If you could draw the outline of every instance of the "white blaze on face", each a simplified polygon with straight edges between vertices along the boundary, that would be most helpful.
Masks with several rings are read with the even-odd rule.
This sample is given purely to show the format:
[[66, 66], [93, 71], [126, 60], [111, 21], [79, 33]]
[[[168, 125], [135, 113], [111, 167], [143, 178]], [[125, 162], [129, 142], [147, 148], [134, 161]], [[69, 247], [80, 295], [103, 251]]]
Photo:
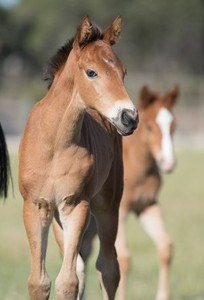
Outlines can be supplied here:
[[163, 171], [169, 171], [173, 169], [175, 162], [172, 140], [170, 131], [171, 123], [173, 120], [173, 116], [168, 109], [164, 108], [161, 108], [158, 113], [156, 119], [157, 124], [159, 125], [162, 135], [161, 148], [161, 152], [158, 158], [159, 161], [161, 165], [160, 165]]

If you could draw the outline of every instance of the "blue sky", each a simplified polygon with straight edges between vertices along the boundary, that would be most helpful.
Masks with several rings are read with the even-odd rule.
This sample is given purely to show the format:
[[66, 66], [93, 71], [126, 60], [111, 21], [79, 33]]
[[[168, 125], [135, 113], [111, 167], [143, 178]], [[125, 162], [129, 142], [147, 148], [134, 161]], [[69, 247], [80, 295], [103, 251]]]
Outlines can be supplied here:
[[0, 0], [0, 6], [7, 8], [11, 7], [19, 2], [19, 0]]

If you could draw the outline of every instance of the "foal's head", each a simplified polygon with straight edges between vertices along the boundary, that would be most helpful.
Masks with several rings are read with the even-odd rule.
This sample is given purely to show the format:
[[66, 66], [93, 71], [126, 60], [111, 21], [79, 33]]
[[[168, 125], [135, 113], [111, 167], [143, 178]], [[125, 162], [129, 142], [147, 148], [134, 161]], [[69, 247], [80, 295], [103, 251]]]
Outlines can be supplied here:
[[[56, 78], [60, 79], [60, 73], [67, 71], [67, 75], [70, 79], [68, 83], [72, 82], [73, 92], [84, 106], [84, 108], [89, 107], [96, 110], [113, 124], [121, 135], [126, 135], [130, 134], [136, 129], [138, 121], [138, 114], [124, 86], [124, 78], [126, 71], [120, 60], [114, 52], [112, 46], [119, 40], [121, 29], [121, 17], [116, 18], [114, 22], [109, 27], [103, 31], [89, 21], [88, 17], [84, 17], [80, 26], [74, 39], [65, 46], [59, 50], [52, 63], [48, 73], [48, 79], [51, 85], [57, 84]], [[58, 67], [56, 67], [56, 61], [58, 58]], [[50, 69], [52, 74], [50, 75]]]
[[173, 141], [172, 137], [175, 129], [175, 118], [172, 109], [176, 101], [178, 94], [178, 86], [174, 85], [166, 94], [162, 95], [156, 92], [151, 91], [146, 85], [141, 89], [139, 102], [138, 104], [139, 110], [141, 114], [141, 122], [140, 127], [143, 133], [143, 137], [145, 138], [146, 145], [154, 159], [155, 159], [160, 170], [164, 172], [169, 172], [173, 170], [175, 166], [175, 159], [173, 145]]

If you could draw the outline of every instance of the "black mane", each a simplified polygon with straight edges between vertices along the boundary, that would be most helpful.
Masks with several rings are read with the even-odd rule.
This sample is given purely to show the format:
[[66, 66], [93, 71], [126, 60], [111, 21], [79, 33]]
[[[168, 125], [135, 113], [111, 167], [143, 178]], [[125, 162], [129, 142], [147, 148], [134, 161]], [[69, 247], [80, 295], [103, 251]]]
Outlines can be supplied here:
[[[45, 68], [44, 74], [43, 79], [48, 82], [48, 89], [50, 88], [54, 80], [56, 74], [62, 65], [64, 65], [72, 49], [75, 37], [71, 39], [65, 44], [65, 45], [58, 49], [57, 53], [52, 57]], [[95, 24], [91, 24], [92, 26], [92, 33], [88, 41], [87, 41], [85, 45], [80, 46], [84, 47], [89, 43], [94, 41], [103, 39], [103, 36], [102, 32], [99, 27]]]

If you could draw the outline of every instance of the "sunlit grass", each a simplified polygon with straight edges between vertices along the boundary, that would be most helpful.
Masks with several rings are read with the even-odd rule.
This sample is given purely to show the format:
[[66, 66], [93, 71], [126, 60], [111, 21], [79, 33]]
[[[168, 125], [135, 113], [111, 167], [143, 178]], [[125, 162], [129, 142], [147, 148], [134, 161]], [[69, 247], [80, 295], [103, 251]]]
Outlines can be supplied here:
[[[171, 273], [171, 286], [172, 300], [200, 300], [204, 299], [204, 286], [203, 282], [204, 274], [204, 255], [203, 255], [204, 243], [204, 151], [183, 151], [178, 152], [178, 165], [176, 170], [173, 174], [165, 176], [162, 190], [159, 196], [160, 201], [166, 222], [166, 226], [174, 242], [175, 250]], [[0, 300], [28, 300], [27, 287], [27, 279], [30, 267], [29, 252], [28, 244], [23, 224], [22, 215], [22, 206], [23, 202], [19, 194], [17, 187], [17, 157], [13, 155], [11, 160], [15, 194], [15, 198], [10, 190], [9, 197], [5, 203], [1, 201], [0, 208]], [[128, 300], [153, 300], [156, 291], [158, 275], [158, 265], [156, 249], [150, 239], [143, 231], [136, 219], [131, 215], [128, 220], [127, 224], [128, 242], [132, 255], [132, 266], [128, 284]], [[98, 241], [95, 240], [93, 256], [89, 260], [87, 272], [87, 285], [86, 290], [87, 300], [102, 299], [95, 269], [95, 263], [98, 247]], [[52, 293], [50, 299], [55, 299], [54, 294], [54, 281], [59, 271], [61, 258], [57, 247], [51, 232], [49, 242], [47, 264], [48, 272], [52, 280]]]

